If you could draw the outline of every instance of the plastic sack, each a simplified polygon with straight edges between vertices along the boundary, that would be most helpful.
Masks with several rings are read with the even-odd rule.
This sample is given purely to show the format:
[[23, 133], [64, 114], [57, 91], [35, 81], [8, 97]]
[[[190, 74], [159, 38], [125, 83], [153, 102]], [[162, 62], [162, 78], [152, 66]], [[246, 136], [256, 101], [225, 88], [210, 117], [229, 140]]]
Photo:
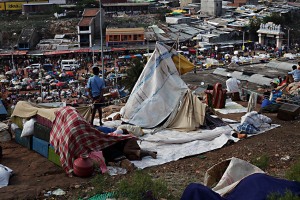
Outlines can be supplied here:
[[9, 182], [10, 176], [12, 175], [13, 171], [13, 170], [5, 166], [0, 164], [0, 188], [7, 186]]
[[12, 123], [10, 128], [11, 128], [12, 131], [14, 131], [20, 127], [16, 124], [14, 123]]
[[8, 128], [8, 125], [2, 122], [0, 122], [0, 131], [7, 130], [8, 130], [9, 126]]
[[89, 155], [89, 157], [93, 160], [94, 164], [96, 164], [97, 167], [98, 165], [100, 169], [102, 173], [102, 174], [106, 173], [108, 169], [107, 168], [106, 164], [105, 163], [105, 159], [104, 159], [102, 151], [92, 151]]
[[145, 135], [144, 134], [144, 133], [141, 127], [137, 126], [130, 125], [126, 124], [128, 125], [122, 125], [118, 126], [117, 130], [125, 129], [129, 132], [138, 137], [141, 136]]
[[36, 119], [32, 118], [31, 119], [25, 122], [23, 126], [23, 131], [22, 129], [21, 137], [25, 137], [28, 136], [33, 135], [34, 131], [34, 124], [36, 121]]

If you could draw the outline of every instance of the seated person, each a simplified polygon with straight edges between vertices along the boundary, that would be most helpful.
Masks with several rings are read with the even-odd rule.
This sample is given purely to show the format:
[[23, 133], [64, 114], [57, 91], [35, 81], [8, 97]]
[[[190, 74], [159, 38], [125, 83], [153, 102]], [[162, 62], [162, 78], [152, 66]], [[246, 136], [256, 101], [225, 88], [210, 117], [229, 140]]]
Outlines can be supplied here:
[[300, 80], [300, 70], [296, 68], [298, 67], [295, 65], [293, 65], [292, 68], [293, 70], [290, 72], [288, 72], [288, 75], [292, 75], [293, 81], [294, 82], [299, 82]]
[[271, 93], [270, 97], [269, 102], [267, 102], [268, 100], [265, 99], [263, 102], [260, 112], [262, 113], [265, 112], [272, 112], [270, 113], [278, 112], [279, 107], [281, 106], [282, 96], [283, 92], [282, 91], [286, 86], [286, 84], [285, 84], [281, 86], [277, 86], [279, 85], [279, 81], [276, 79], [274, 79], [271, 83], [271, 85], [273, 88], [271, 92]]

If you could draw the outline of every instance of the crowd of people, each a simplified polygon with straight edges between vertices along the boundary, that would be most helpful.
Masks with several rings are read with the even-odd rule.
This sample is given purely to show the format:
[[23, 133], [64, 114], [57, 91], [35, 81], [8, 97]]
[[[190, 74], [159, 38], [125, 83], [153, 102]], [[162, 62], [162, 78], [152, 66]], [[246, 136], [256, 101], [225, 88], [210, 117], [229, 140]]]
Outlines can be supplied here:
[[[101, 60], [99, 56], [92, 57], [88, 56], [84, 57], [79, 56], [71, 57], [78, 62], [79, 67], [69, 71], [63, 70], [60, 65], [61, 61], [65, 57], [60, 57], [46, 58], [42, 57], [28, 58], [25, 57], [15, 58], [15, 62], [13, 65], [10, 58], [2, 59], [0, 61], [0, 66], [3, 66], [0, 70], [0, 77], [1, 99], [7, 110], [14, 106], [18, 101], [23, 100], [35, 103], [64, 101], [68, 104], [84, 104], [91, 103], [91, 99], [89, 99], [88, 82], [89, 78], [93, 76], [92, 66], [98, 66], [99, 72], [102, 75]], [[106, 55], [104, 58], [104, 63], [105, 85], [108, 93], [110, 89], [121, 87], [117, 83], [116, 79], [117, 79], [116, 73], [122, 73], [130, 64], [130, 60], [126, 59], [121, 59], [117, 60], [114, 55]], [[38, 63], [40, 67], [35, 67], [34, 63]]]

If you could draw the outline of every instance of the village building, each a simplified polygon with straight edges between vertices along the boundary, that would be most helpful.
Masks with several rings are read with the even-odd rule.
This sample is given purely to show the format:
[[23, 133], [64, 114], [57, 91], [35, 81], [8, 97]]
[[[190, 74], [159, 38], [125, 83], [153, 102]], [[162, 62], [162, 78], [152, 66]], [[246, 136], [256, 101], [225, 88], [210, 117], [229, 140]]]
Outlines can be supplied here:
[[144, 44], [145, 38], [145, 32], [144, 28], [107, 28], [106, 31], [106, 46], [115, 46], [122, 45], [127, 44], [125, 45], [140, 44]]
[[[82, 17], [79, 23], [78, 24], [78, 40], [80, 47], [92, 47], [94, 42], [95, 38], [100, 38], [100, 21], [103, 28], [104, 21], [104, 17], [105, 13], [104, 14], [104, 10], [102, 7], [101, 11], [97, 8], [90, 8], [84, 10]], [[100, 15], [101, 15], [101, 19], [100, 20]]]
[[17, 46], [19, 50], [27, 50], [34, 49], [36, 45], [39, 41], [40, 39], [36, 30], [37, 29], [31, 28], [24, 28], [21, 33], [18, 40]]
[[201, 3], [201, 12], [209, 15], [212, 16], [216, 17], [217, 16], [221, 16], [222, 14], [222, 0], [202, 0]]

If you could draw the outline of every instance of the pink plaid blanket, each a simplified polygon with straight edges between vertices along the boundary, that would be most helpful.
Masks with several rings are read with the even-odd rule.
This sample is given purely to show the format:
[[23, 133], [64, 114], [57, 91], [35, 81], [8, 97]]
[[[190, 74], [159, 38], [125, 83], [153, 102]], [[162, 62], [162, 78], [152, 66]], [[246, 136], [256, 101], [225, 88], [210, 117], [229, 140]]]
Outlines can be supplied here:
[[53, 127], [50, 134], [50, 143], [54, 148], [56, 153], [58, 153], [60, 157], [60, 161], [63, 168], [66, 172], [68, 174], [72, 173], [73, 169], [73, 161], [77, 158], [84, 153], [89, 153], [92, 151], [98, 151], [111, 145], [119, 141], [135, 137], [131, 135], [116, 135], [118, 134], [107, 135], [94, 128], [77, 112], [75, 108], [71, 107], [63, 107], [55, 112], [56, 117], [53, 123]]

